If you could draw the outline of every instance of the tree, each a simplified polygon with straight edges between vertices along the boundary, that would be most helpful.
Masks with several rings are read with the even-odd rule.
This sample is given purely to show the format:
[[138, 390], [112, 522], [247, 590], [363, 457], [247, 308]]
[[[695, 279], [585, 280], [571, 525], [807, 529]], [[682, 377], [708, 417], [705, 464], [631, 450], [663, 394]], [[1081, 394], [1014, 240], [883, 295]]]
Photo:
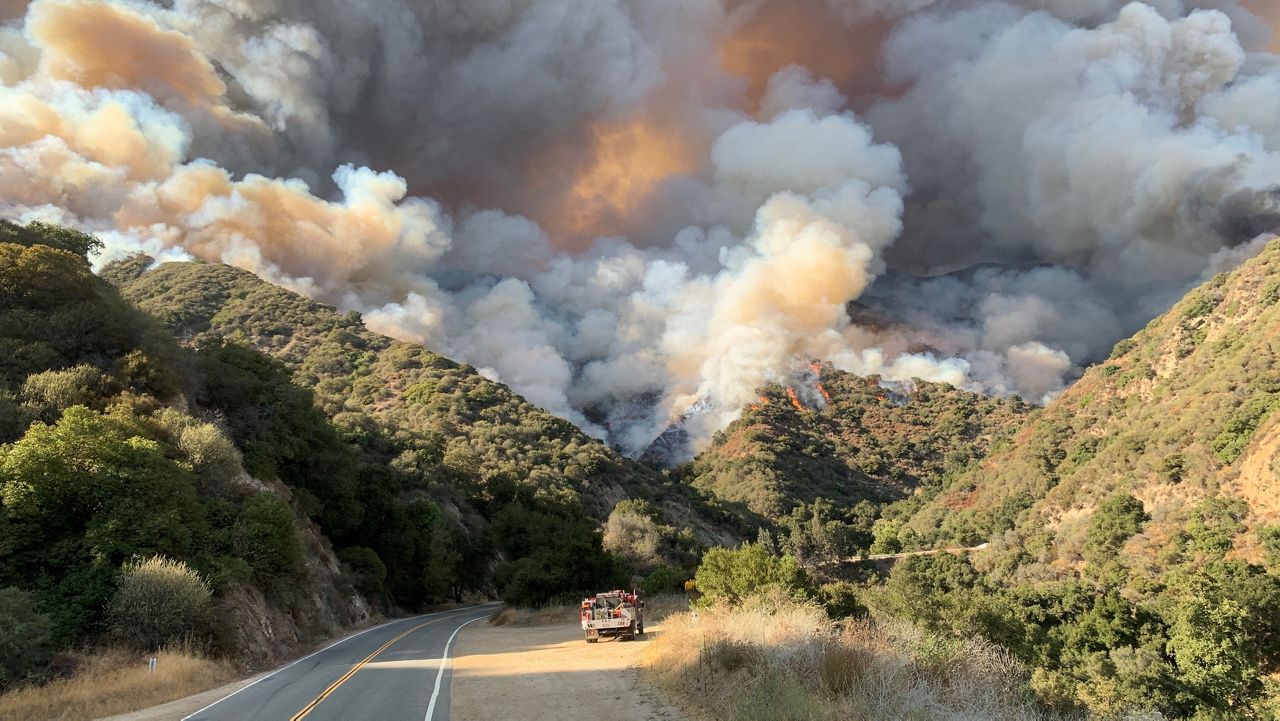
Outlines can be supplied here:
[[504, 600], [517, 605], [541, 605], [558, 596], [591, 592], [625, 585], [630, 575], [625, 566], [603, 548], [601, 535], [594, 520], [587, 516], [577, 504], [537, 499], [521, 489], [519, 498], [501, 509], [492, 519], [491, 532], [498, 546], [510, 560], [495, 568], [494, 579]]
[[338, 554], [340, 560], [347, 568], [357, 589], [367, 598], [372, 599], [382, 598], [387, 570], [385, 565], [373, 549], [358, 546], [344, 549]]
[[775, 589], [797, 597], [806, 597], [811, 594], [812, 584], [793, 556], [774, 557], [761, 545], [748, 543], [735, 550], [719, 547], [707, 551], [695, 575], [696, 588], [704, 595], [704, 600], [709, 603], [720, 602], [738, 604], [750, 597]]
[[22, 226], [8, 220], [0, 220], [0, 243], [13, 243], [26, 246], [43, 245], [73, 253], [87, 259], [91, 255], [100, 251], [104, 244], [96, 237], [70, 227], [45, 223], [40, 221], [33, 221]]
[[285, 588], [298, 579], [303, 567], [303, 552], [299, 541], [293, 512], [283, 500], [271, 493], [261, 492], [248, 497], [242, 504], [230, 532], [232, 554], [248, 563], [259, 586], [265, 588]]
[[157, 650], [166, 644], [204, 634], [208, 626], [212, 595], [209, 585], [193, 570], [184, 563], [156, 555], [148, 559], [131, 561], [122, 568], [108, 614], [112, 634], [117, 640], [147, 651]]
[[1224, 710], [1236, 705], [1258, 681], [1258, 669], [1248, 651], [1245, 630], [1248, 612], [1236, 602], [1228, 599], [1189, 598], [1177, 608], [1171, 628], [1167, 649], [1176, 664], [1180, 680], [1199, 697]]
[[661, 562], [660, 553], [662, 542], [663, 528], [649, 515], [635, 512], [632, 507], [625, 506], [625, 501], [619, 503], [611, 513], [605, 524], [603, 539], [603, 545], [606, 550], [627, 560], [636, 573], [645, 573], [656, 567]]
[[10, 528], [10, 570], [23, 586], [39, 589], [41, 600], [54, 616], [56, 641], [67, 642], [79, 637], [99, 617], [111, 593], [117, 567], [135, 555], [163, 554], [177, 558], [192, 558], [208, 546], [209, 526], [189, 472], [164, 454], [158, 442], [147, 436], [155, 430], [125, 411], [106, 416], [78, 405], [67, 409], [56, 425], [34, 424], [18, 442], [0, 449], [0, 498]]
[[1141, 501], [1129, 494], [1121, 494], [1104, 501], [1094, 513], [1085, 540], [1085, 549], [1086, 555], [1099, 560], [1114, 555], [1127, 540], [1139, 532], [1142, 526], [1149, 518]]
[[1280, 573], [1280, 526], [1268, 526], [1260, 529], [1258, 533], [1265, 557], [1269, 566], [1278, 573]]
[[1248, 504], [1241, 499], [1225, 497], [1209, 497], [1194, 508], [1187, 523], [1186, 529], [1194, 549], [1211, 556], [1222, 556], [1232, 547], [1235, 537], [1244, 530], [1243, 519], [1248, 515], [1249, 509]]
[[0, 592], [0, 686], [20, 680], [48, 661], [52, 651], [52, 620], [37, 610], [35, 602], [29, 593], [16, 588], [2, 588]]

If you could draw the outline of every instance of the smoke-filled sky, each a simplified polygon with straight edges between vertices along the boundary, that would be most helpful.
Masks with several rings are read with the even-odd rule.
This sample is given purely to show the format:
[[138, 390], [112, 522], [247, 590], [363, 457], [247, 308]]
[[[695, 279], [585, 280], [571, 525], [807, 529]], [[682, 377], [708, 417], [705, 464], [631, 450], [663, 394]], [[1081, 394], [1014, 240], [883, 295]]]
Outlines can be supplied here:
[[341, 308], [360, 310], [371, 327], [458, 358], [615, 445], [638, 453], [673, 419], [684, 416], [698, 440], [731, 420], [765, 382], [790, 382], [815, 358], [858, 373], [949, 382], [966, 388], [1046, 400], [1200, 279], [1240, 262], [1280, 225], [1280, 62], [1270, 28], [1280, 11], [1265, 0], [858, 0], [55, 0], [0, 0], [0, 216], [70, 222], [100, 235], [109, 246], [100, 263], [141, 250], [161, 259], [196, 258], [231, 263]]

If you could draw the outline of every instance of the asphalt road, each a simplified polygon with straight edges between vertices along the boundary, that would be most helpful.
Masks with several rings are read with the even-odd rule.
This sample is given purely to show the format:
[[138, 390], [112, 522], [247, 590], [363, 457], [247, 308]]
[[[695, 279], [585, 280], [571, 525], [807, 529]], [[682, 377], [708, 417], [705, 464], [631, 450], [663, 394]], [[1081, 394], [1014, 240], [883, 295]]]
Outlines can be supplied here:
[[496, 605], [486, 605], [397, 620], [356, 634], [283, 667], [248, 686], [183, 719], [187, 721], [311, 721], [449, 721], [450, 653], [458, 631], [466, 624], [488, 616]]

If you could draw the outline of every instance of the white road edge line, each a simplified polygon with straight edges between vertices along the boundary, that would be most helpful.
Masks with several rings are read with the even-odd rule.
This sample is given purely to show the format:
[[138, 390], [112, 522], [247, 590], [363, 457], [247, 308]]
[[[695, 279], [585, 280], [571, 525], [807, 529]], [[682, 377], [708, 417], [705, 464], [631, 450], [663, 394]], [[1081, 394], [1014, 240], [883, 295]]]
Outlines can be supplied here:
[[273, 671], [196, 711], [184, 717], [179, 721], [188, 721], [194, 717], [233, 697], [279, 674], [293, 666], [344, 643], [370, 632], [395, 624], [432, 616], [459, 611], [468, 611], [498, 604], [498, 601], [460, 609], [449, 609], [413, 617], [397, 619], [374, 626], [343, 638], [305, 656], [295, 660]]
[[447, 641], [443, 652], [434, 687], [424, 721], [432, 721], [435, 708], [441, 688], [443, 676], [449, 656], [449, 649], [459, 632], [466, 626], [485, 617], [481, 616], [468, 620], [455, 629]]

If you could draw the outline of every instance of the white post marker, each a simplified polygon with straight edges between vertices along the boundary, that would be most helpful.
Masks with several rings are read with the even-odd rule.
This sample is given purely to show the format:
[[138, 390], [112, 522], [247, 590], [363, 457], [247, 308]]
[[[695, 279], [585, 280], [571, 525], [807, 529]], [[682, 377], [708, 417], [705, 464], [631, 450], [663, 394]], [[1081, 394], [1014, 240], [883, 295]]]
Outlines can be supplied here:
[[154, 673], [157, 668], [158, 659], [155, 657], [150, 657], [148, 664], [150, 673]]
[[424, 721], [432, 721], [436, 705], [441, 688], [443, 676], [449, 657], [449, 649], [462, 628], [485, 617], [481, 616], [469, 620], [457, 627], [446, 642], [438, 670], [433, 692], [431, 697]]

